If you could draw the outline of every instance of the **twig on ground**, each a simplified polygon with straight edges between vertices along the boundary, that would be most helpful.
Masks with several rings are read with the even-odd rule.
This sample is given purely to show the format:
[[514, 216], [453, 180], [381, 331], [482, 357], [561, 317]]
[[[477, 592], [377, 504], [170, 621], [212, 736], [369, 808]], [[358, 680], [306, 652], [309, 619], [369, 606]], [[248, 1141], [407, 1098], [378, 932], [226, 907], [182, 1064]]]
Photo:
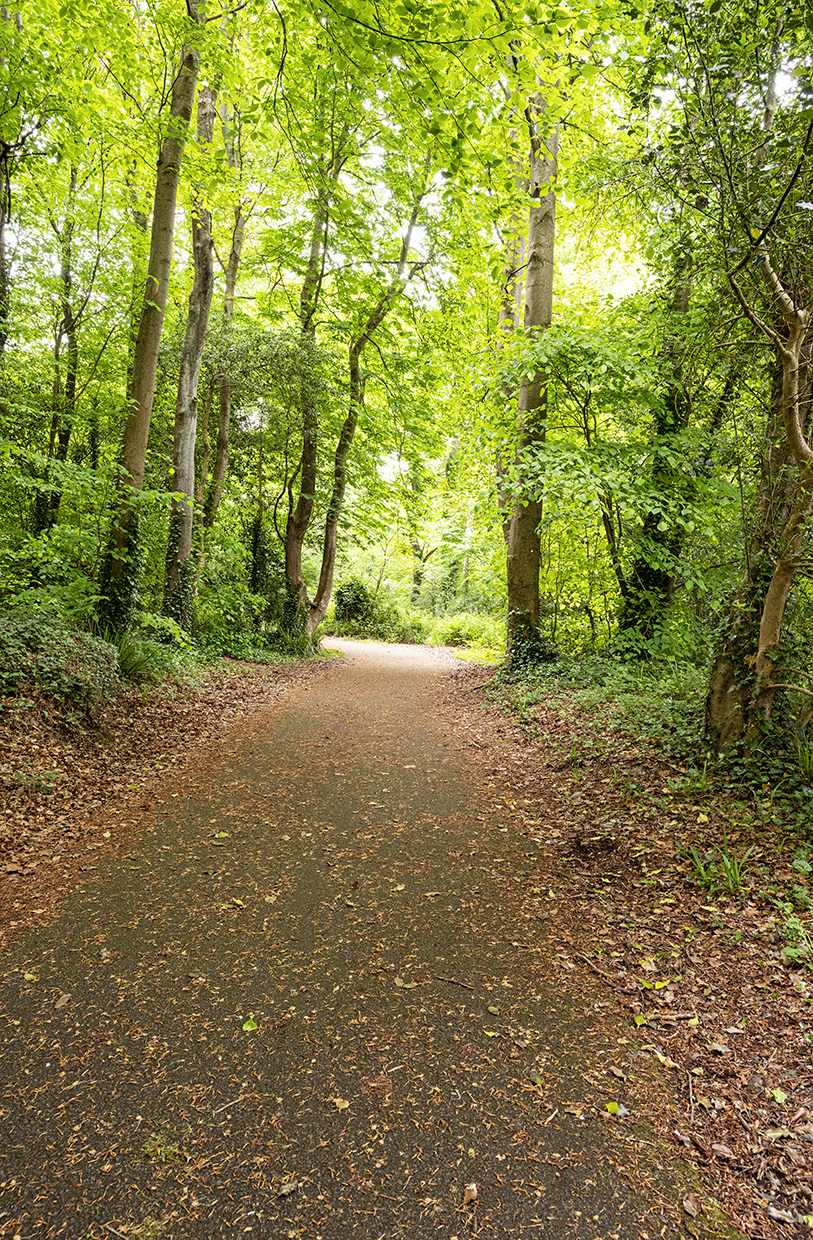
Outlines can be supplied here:
[[598, 968], [585, 954], [576, 952], [576, 956], [585, 962], [591, 970], [599, 976], [609, 981], [616, 982], [618, 978]]
[[465, 982], [458, 979], [442, 975], [432, 975], [435, 980], [446, 982], [451, 984], [455, 984], [473, 991], [475, 989], [474, 985]]

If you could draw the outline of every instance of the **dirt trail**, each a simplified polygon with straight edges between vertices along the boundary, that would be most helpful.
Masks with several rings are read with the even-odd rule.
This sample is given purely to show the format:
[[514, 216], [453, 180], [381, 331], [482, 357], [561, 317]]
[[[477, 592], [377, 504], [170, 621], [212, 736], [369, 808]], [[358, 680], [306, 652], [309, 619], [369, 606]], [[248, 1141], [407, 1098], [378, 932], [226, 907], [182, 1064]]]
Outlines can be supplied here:
[[[542, 922], [521, 922], [517, 868], [529, 865], [527, 841], [504, 824], [431, 704], [444, 661], [422, 649], [341, 643], [345, 655], [321, 677], [296, 688], [259, 730], [247, 736], [194, 786], [145, 819], [144, 832], [127, 857], [108, 857], [53, 924], [13, 946], [0, 983], [1, 1072], [0, 1235], [11, 1237], [304, 1237], [315, 1240], [497, 1236], [640, 1238], [682, 1234], [680, 1200], [692, 1187], [645, 1124], [599, 1116], [607, 1100], [624, 1101], [624, 1081], [611, 1074], [623, 1033], [594, 1018], [602, 993], [566, 993]], [[695, 1235], [729, 1234], [695, 1224]], [[469, 1184], [477, 1184], [477, 1198], [463, 1205]]]

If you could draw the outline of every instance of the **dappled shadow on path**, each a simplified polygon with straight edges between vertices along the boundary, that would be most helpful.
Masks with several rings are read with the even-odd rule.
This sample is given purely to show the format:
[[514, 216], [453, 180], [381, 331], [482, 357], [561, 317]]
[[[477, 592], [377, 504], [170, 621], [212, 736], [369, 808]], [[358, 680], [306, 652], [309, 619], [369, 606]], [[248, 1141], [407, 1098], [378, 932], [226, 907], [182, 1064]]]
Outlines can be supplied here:
[[248, 734], [210, 770], [201, 756], [198, 787], [165, 803], [125, 858], [109, 858], [54, 924], [15, 946], [0, 988], [4, 1142], [0, 1154], [0, 1234], [29, 1237], [204, 1237], [231, 1234], [337, 1240], [352, 1237], [574, 1236], [591, 1240], [676, 1234], [680, 1186], [647, 1128], [586, 1112], [590, 1069], [616, 1053], [616, 1032], [597, 1026], [590, 1001], [569, 994], [520, 938], [513, 881], [520, 853], [432, 708], [431, 690], [444, 670], [444, 659], [427, 650], [346, 643], [329, 674], [296, 688], [259, 731]]

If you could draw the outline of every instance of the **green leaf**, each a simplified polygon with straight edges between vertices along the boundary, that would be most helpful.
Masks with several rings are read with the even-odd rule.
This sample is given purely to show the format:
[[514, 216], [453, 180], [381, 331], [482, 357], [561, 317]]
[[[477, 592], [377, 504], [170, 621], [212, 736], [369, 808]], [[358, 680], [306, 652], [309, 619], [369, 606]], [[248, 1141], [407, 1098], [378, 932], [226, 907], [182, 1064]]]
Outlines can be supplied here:
[[251, 1016], [243, 1023], [242, 1027], [243, 1031], [247, 1032], [251, 1032], [257, 1030], [258, 1026]]

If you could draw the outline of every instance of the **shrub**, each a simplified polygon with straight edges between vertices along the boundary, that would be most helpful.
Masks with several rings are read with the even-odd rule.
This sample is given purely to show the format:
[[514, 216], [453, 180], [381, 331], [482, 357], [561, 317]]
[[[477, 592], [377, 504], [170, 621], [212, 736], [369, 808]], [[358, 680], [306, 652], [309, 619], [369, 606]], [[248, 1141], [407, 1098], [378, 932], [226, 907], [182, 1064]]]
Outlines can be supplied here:
[[0, 619], [0, 692], [5, 696], [15, 696], [45, 694], [63, 706], [77, 708], [92, 719], [118, 687], [118, 655], [114, 646], [98, 637], [71, 627], [66, 622], [46, 613], [23, 614], [10, 612]]
[[491, 650], [504, 650], [505, 642], [505, 623], [493, 617], [474, 613], [458, 613], [439, 617], [432, 622], [429, 640], [434, 644], [439, 644], [460, 647], [471, 646]]
[[375, 612], [381, 610], [376, 598], [362, 581], [358, 579], [351, 579], [339, 585], [336, 591], [334, 604], [336, 620], [340, 623], [351, 622], [362, 622], [375, 619]]
[[134, 627], [138, 634], [144, 639], [180, 650], [190, 649], [194, 644], [189, 634], [176, 620], [166, 616], [152, 613], [142, 612], [135, 618]]
[[141, 684], [157, 683], [176, 671], [176, 653], [170, 645], [144, 636], [139, 632], [129, 629], [121, 633], [110, 637], [111, 644], [115, 646], [118, 652], [120, 673], [124, 679]]

